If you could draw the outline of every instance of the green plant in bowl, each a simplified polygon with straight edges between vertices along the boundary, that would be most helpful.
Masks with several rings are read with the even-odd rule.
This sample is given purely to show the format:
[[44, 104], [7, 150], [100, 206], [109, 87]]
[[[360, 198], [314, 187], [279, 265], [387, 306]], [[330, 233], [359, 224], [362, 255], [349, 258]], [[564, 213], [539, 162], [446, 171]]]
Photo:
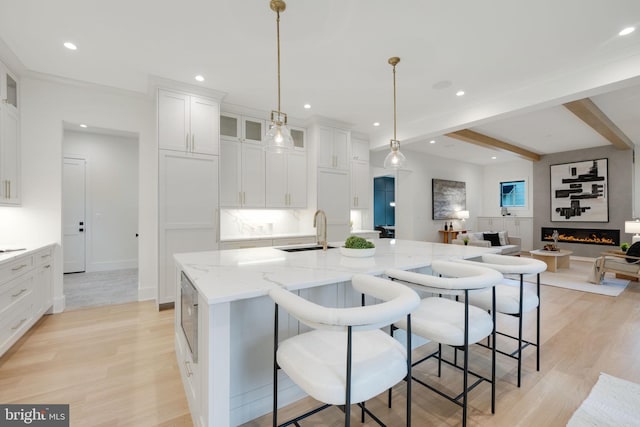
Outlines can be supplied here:
[[629, 248], [630, 247], [629, 243], [625, 242], [620, 245], [620, 249], [624, 252], [626, 252]]
[[376, 247], [373, 243], [361, 237], [357, 236], [351, 236], [346, 239], [344, 247], [351, 249], [370, 249]]

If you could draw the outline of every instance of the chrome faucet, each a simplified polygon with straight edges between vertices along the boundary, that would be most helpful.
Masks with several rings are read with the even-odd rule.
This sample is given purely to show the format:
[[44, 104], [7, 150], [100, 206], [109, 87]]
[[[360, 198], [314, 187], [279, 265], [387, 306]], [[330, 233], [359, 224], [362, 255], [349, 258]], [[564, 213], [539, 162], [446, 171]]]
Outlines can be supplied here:
[[[316, 239], [318, 244], [323, 246], [323, 251], [327, 251], [327, 220], [326, 213], [322, 210], [317, 210], [314, 215], [313, 223], [313, 227], [316, 228]], [[322, 216], [323, 222], [322, 234], [323, 236], [321, 241], [320, 237], [320, 231], [317, 225], [317, 216]]]

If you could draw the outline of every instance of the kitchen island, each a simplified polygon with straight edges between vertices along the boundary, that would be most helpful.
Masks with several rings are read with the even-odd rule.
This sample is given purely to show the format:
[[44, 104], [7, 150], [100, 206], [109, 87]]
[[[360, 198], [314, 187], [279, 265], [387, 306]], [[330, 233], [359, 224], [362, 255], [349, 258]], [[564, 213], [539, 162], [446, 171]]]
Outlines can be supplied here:
[[[236, 426], [272, 411], [272, 366], [274, 306], [267, 292], [274, 287], [284, 287], [320, 304], [337, 307], [359, 305], [359, 296], [353, 292], [350, 282], [352, 276], [359, 273], [381, 275], [388, 268], [428, 272], [432, 261], [475, 257], [496, 251], [490, 248], [390, 239], [375, 239], [376, 254], [368, 258], [350, 258], [341, 255], [338, 246], [343, 242], [329, 243], [334, 249], [288, 252], [272, 247], [177, 254], [175, 343], [178, 362], [194, 423], [201, 426]], [[305, 396], [303, 392], [283, 375], [279, 380], [279, 403], [283, 406]], [[306, 329], [285, 313], [281, 313], [279, 319], [279, 335], [282, 340]], [[186, 280], [197, 295], [194, 305], [182, 305], [181, 286]]]

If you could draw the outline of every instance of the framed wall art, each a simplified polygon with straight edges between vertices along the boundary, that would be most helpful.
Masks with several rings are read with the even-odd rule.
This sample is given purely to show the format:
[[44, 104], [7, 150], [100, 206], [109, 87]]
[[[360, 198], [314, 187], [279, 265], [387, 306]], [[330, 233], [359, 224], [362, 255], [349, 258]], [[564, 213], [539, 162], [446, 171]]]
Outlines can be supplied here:
[[466, 210], [466, 187], [465, 182], [454, 181], [438, 179], [432, 179], [432, 219], [436, 220], [451, 219], [457, 219], [456, 212]]
[[550, 166], [551, 200], [551, 221], [568, 222], [608, 222], [608, 158], [560, 164]]

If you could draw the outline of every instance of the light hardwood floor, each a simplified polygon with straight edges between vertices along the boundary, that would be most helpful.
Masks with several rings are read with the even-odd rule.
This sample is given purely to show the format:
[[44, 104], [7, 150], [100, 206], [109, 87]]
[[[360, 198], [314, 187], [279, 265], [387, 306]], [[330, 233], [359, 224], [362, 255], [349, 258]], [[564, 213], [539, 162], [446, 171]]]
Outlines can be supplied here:
[[[172, 310], [157, 312], [153, 303], [145, 302], [81, 310], [46, 317], [0, 360], [0, 403], [71, 403], [71, 426], [190, 426], [191, 421], [173, 350]], [[633, 281], [620, 297], [611, 297], [546, 286], [542, 287], [543, 326], [542, 370], [535, 372], [535, 354], [533, 349], [525, 350], [522, 388], [515, 387], [516, 361], [498, 356], [497, 406], [495, 416], [490, 413], [488, 384], [480, 384], [470, 395], [469, 426], [564, 426], [573, 412], [586, 397], [601, 372], [640, 383], [640, 285]], [[461, 409], [416, 384], [414, 384], [413, 426], [454, 426], [460, 424]], [[404, 384], [396, 387], [393, 409], [387, 410], [382, 397], [367, 404], [390, 426], [404, 425]], [[341, 412], [331, 407], [303, 423], [305, 427], [342, 425]], [[486, 373], [489, 358], [486, 350], [473, 348], [474, 368]], [[460, 384], [458, 372], [443, 370], [442, 386], [454, 388]], [[315, 403], [306, 399], [281, 411], [282, 419]], [[434, 382], [434, 364], [429, 362], [419, 368], [419, 374]], [[245, 425], [250, 427], [269, 426], [272, 418], [268, 415]], [[499, 317], [499, 325], [504, 329], [513, 329], [515, 319]], [[532, 333], [533, 317], [527, 318], [527, 333]], [[366, 426], [376, 425], [368, 420]]]

